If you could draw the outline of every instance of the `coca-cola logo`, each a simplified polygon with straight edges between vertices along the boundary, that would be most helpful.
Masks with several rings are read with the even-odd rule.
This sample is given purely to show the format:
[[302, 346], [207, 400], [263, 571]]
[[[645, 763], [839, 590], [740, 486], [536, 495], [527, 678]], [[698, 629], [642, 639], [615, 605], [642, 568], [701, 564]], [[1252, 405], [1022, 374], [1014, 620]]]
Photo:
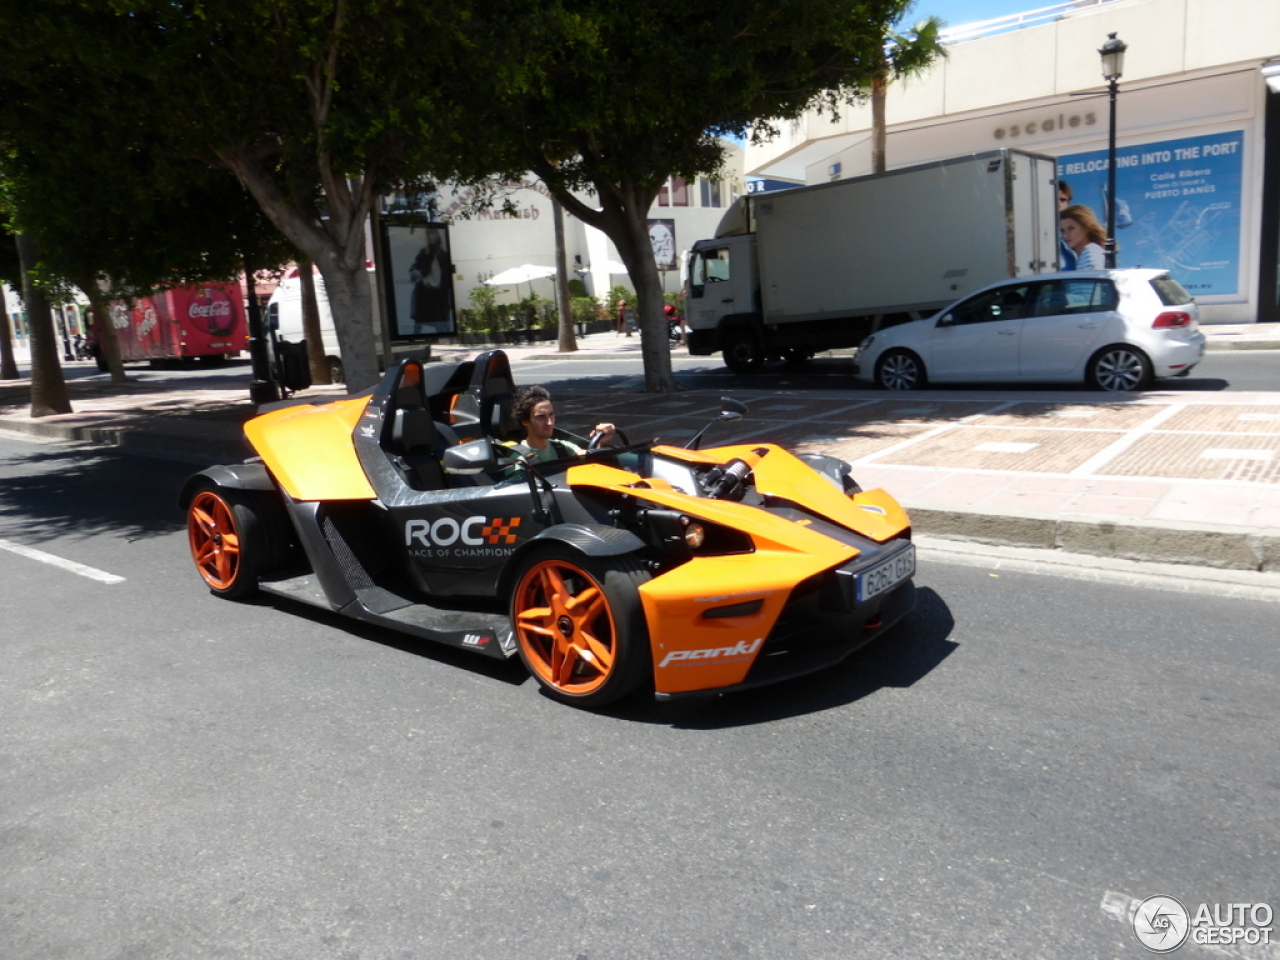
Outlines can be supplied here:
[[109, 314], [113, 327], [118, 330], [128, 329], [130, 322], [130, 315], [128, 307], [122, 303], [113, 303], [109, 308]]
[[214, 337], [224, 336], [232, 332], [236, 319], [230, 299], [226, 293], [216, 288], [206, 287], [188, 303], [188, 317], [196, 327]]

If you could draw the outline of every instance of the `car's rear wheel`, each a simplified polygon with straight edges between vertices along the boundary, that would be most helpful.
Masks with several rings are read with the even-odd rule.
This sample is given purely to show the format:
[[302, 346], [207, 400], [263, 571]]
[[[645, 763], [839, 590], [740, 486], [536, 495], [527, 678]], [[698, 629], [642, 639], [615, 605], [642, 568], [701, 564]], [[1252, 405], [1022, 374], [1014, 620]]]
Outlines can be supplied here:
[[256, 593], [260, 576], [284, 562], [292, 546], [286, 530], [287, 517], [274, 516], [272, 503], [258, 493], [222, 487], [210, 481], [198, 489], [190, 501], [187, 513], [189, 547], [198, 572], [214, 594], [229, 599], [240, 599]]
[[1144, 388], [1151, 381], [1152, 369], [1149, 360], [1140, 350], [1124, 345], [1113, 345], [1100, 350], [1090, 361], [1087, 371], [1088, 381], [1094, 388], [1111, 392], [1126, 392]]
[[511, 600], [511, 619], [522, 661], [546, 692], [560, 701], [586, 707], [600, 706], [626, 696], [641, 686], [651, 674], [651, 661], [646, 624], [637, 588], [650, 578], [646, 570], [632, 557], [592, 558], [559, 544], [544, 548], [522, 564]]
[[876, 368], [876, 382], [882, 387], [889, 390], [908, 390], [923, 387], [926, 383], [926, 375], [923, 363], [913, 352], [898, 349], [890, 351], [880, 358]]

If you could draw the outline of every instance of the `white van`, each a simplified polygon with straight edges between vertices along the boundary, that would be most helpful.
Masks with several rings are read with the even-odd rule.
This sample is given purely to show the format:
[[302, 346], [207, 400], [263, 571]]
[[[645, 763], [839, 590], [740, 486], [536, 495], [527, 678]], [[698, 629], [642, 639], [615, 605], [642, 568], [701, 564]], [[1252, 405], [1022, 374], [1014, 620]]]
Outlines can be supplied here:
[[[264, 319], [269, 329], [273, 327], [280, 339], [298, 343], [305, 338], [302, 314], [302, 287], [297, 265], [288, 270], [269, 299]], [[313, 268], [322, 343], [332, 383], [344, 383], [344, 372], [338, 339], [327, 295], [323, 276]], [[375, 352], [381, 353], [381, 339], [375, 323], [374, 340]], [[370, 267], [366, 272], [372, 297], [375, 271]]]

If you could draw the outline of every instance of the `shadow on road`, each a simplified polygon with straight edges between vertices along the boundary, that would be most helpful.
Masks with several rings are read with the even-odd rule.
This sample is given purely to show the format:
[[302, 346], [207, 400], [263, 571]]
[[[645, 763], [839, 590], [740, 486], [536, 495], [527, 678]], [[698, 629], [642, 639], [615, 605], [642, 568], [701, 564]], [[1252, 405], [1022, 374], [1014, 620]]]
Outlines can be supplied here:
[[[60, 446], [0, 459], [0, 469], [21, 474], [7, 476], [0, 485], [0, 516], [37, 540], [57, 536], [89, 536], [103, 534], [136, 539], [168, 534], [183, 526], [184, 518], [176, 503], [181, 482], [193, 471], [189, 465], [157, 460], [143, 460], [105, 448], [82, 450]], [[154, 491], [158, 488], [172, 490], [172, 500], [157, 504]], [[140, 471], [146, 471], [145, 481], [139, 481]]]

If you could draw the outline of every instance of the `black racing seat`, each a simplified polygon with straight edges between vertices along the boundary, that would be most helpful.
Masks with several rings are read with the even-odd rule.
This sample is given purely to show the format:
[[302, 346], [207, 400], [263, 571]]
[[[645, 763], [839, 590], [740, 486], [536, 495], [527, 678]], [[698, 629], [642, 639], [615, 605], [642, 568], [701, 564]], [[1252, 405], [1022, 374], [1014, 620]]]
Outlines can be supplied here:
[[429, 409], [421, 406], [400, 406], [393, 411], [391, 427], [391, 449], [394, 455], [394, 460], [411, 488], [426, 491], [442, 489], [446, 486], [445, 474], [439, 458], [439, 452], [442, 442]]
[[457, 397], [450, 411], [450, 425], [463, 441], [488, 437], [498, 440], [513, 439], [519, 435], [519, 428], [511, 415], [511, 405], [514, 398], [514, 380], [507, 355], [500, 349], [479, 355], [475, 360], [471, 381], [466, 390]]

